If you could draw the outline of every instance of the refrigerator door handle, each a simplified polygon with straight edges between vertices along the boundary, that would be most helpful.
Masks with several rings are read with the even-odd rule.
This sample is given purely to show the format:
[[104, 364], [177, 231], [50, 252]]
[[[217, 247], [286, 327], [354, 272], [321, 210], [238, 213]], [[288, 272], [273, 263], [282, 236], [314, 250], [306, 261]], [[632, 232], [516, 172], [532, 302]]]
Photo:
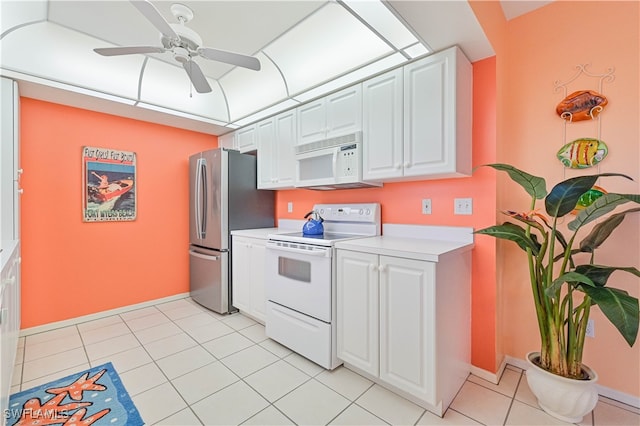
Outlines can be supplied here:
[[206, 186], [206, 161], [202, 158], [197, 159], [197, 166], [195, 184], [195, 201], [194, 211], [197, 236], [198, 239], [204, 239], [206, 234], [205, 232], [206, 228], [206, 207], [207, 203]]
[[197, 252], [192, 250], [189, 250], [189, 254], [195, 257], [207, 260], [212, 260], [216, 261], [220, 259], [220, 256], [213, 256], [200, 253]]
[[202, 185], [202, 195], [203, 201], [202, 212], [201, 229], [200, 231], [202, 239], [205, 239], [206, 235], [207, 226], [208, 206], [208, 198], [207, 175], [207, 164], [205, 159], [200, 159], [202, 160], [201, 165], [202, 171], [201, 175]]

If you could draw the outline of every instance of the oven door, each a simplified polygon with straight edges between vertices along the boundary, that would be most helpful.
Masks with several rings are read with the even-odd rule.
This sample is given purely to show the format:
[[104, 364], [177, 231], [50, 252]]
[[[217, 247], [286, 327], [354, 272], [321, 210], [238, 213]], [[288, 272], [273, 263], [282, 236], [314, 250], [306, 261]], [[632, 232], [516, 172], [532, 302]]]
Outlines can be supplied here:
[[328, 323], [331, 323], [331, 307], [332, 281], [331, 262], [332, 251], [331, 247], [325, 247], [277, 241], [267, 241], [266, 246], [265, 271], [265, 281], [267, 300]]

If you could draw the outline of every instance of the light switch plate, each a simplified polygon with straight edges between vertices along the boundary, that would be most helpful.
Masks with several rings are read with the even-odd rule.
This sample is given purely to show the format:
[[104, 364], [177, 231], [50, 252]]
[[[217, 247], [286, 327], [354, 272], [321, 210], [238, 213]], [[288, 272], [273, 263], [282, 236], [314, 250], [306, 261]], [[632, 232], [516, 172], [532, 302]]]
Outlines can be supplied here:
[[422, 199], [421, 208], [422, 214], [430, 214], [432, 213], [431, 204], [431, 199]]
[[472, 215], [472, 198], [455, 198], [454, 201], [454, 214], [459, 215]]

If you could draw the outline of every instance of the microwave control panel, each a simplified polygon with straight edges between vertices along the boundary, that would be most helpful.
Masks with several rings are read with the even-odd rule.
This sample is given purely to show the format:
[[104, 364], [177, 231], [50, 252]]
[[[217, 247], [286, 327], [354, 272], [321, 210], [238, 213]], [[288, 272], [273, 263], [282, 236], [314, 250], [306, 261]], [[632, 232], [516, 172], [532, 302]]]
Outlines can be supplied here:
[[338, 177], [357, 176], [359, 175], [360, 151], [358, 148], [357, 144], [352, 144], [348, 145], [344, 145], [339, 148], [337, 166], [338, 166], [337, 175]]

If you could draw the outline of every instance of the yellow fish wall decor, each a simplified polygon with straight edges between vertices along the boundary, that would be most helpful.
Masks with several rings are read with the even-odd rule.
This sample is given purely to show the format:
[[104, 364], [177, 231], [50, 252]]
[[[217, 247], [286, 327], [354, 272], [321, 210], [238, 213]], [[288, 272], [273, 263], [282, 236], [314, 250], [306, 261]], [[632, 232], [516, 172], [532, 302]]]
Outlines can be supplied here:
[[563, 146], [557, 153], [557, 157], [565, 167], [575, 169], [589, 168], [599, 163], [605, 158], [608, 153], [608, 147], [603, 141], [591, 138], [580, 138]]

